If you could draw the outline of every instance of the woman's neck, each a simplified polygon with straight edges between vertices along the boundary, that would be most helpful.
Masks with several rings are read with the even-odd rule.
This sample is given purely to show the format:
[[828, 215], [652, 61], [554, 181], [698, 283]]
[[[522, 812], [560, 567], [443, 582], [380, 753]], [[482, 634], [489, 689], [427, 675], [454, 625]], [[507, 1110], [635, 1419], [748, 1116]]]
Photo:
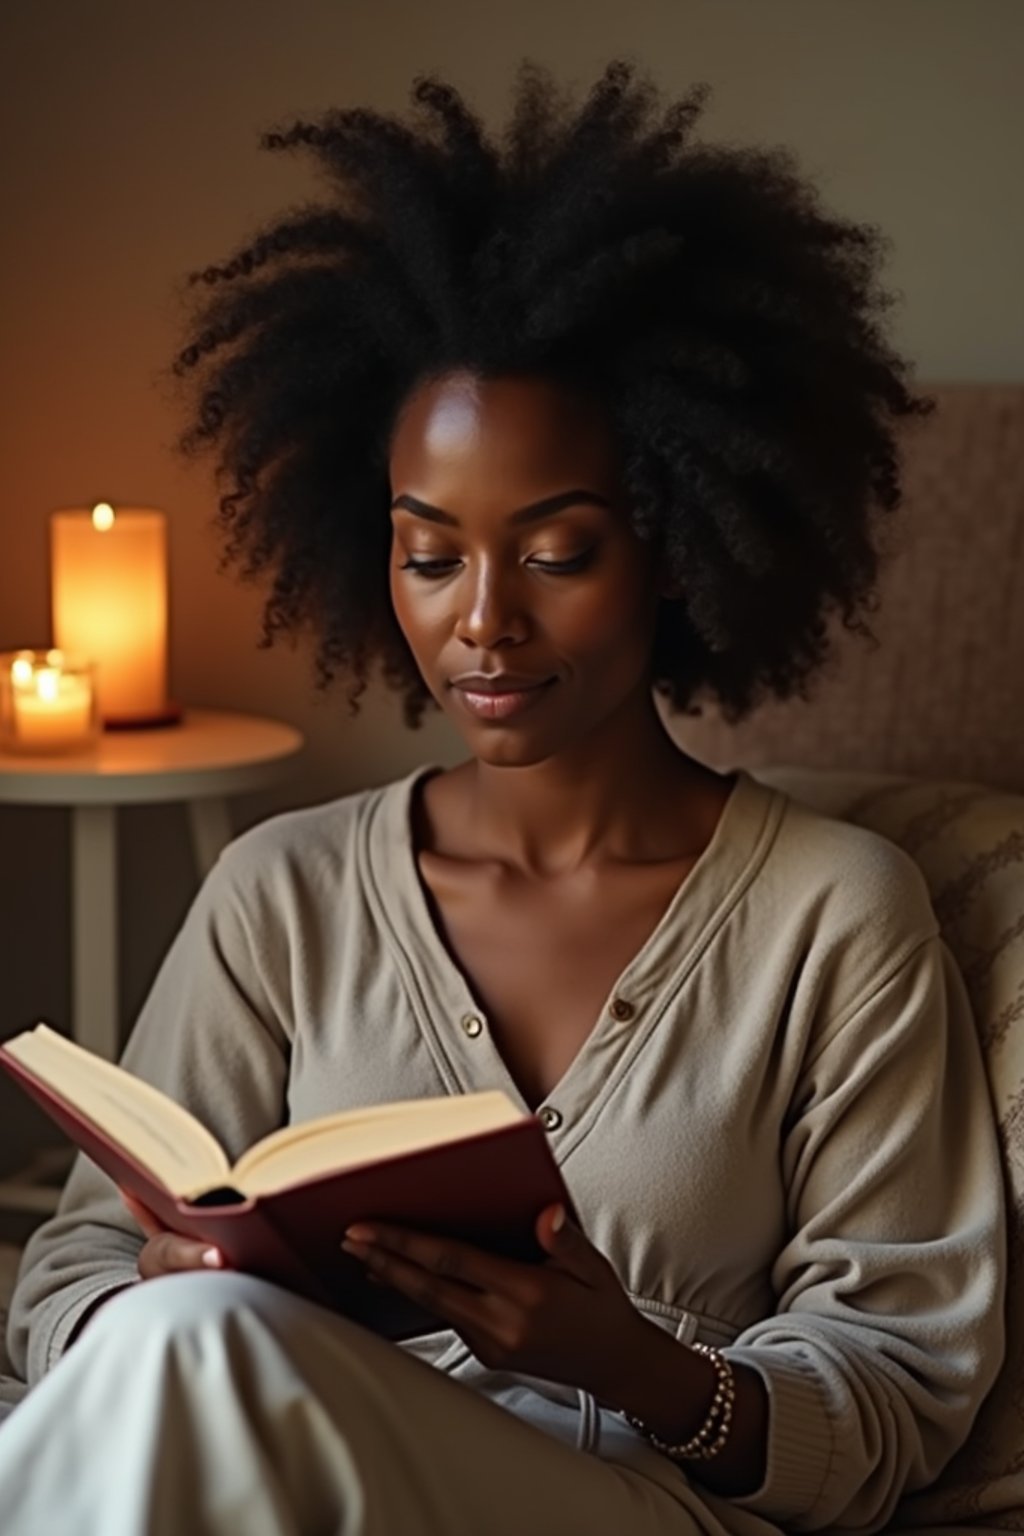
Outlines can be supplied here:
[[528, 767], [493, 766], [475, 758], [454, 771], [459, 791], [459, 851], [500, 860], [530, 876], [553, 877], [605, 862], [640, 862], [684, 856], [700, 843], [708, 786], [721, 783], [721, 777], [681, 751], [667, 733], [650, 694], [645, 692], [603, 723], [599, 730], [555, 756]]

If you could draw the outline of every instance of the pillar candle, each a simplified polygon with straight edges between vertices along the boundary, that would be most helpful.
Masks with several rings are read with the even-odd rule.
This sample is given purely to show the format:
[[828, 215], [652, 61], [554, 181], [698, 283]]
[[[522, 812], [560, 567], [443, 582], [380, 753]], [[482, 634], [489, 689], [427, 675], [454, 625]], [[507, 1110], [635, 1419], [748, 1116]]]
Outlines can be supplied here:
[[102, 503], [90, 510], [57, 511], [51, 517], [52, 555], [52, 600], [54, 644], [62, 650], [87, 656], [95, 662], [99, 713], [105, 724], [147, 724], [167, 716], [167, 583], [166, 520], [163, 513], [152, 509], [117, 508]]

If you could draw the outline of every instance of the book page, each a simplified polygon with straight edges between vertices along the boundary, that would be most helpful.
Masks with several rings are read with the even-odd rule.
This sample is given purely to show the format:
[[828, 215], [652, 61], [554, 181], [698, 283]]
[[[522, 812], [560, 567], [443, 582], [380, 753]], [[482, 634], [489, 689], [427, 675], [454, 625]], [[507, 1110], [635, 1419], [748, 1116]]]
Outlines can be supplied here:
[[525, 1117], [502, 1090], [492, 1090], [472, 1094], [444, 1096], [388, 1103], [299, 1123], [265, 1137], [240, 1158], [231, 1173], [235, 1186], [249, 1196], [268, 1193], [325, 1173], [450, 1142], [519, 1122]]
[[228, 1170], [227, 1158], [210, 1132], [181, 1105], [123, 1068], [101, 1058], [41, 1023], [4, 1044], [5, 1050], [21, 1062], [33, 1074], [146, 1167], [176, 1196], [225, 1181]]

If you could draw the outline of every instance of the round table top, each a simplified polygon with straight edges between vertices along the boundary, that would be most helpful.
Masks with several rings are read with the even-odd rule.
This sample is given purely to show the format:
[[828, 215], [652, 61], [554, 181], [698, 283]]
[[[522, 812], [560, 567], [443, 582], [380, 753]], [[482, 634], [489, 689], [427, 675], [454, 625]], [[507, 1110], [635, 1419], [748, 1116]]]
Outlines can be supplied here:
[[287, 724], [255, 716], [187, 708], [179, 724], [148, 729], [105, 731], [89, 751], [31, 756], [0, 751], [0, 802], [63, 805], [150, 803], [214, 797], [260, 789], [286, 776], [292, 759], [304, 746], [303, 734]]

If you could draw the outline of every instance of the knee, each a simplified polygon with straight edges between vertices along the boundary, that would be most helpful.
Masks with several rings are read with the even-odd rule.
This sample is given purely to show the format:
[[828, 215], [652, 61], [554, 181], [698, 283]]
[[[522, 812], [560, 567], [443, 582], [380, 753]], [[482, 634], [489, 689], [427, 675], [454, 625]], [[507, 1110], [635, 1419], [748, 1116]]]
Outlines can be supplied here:
[[234, 1272], [189, 1271], [140, 1282], [114, 1297], [100, 1309], [87, 1330], [88, 1335], [114, 1337], [124, 1346], [126, 1340], [144, 1338], [150, 1342], [156, 1334], [171, 1339], [201, 1323], [205, 1328], [226, 1324], [241, 1311], [254, 1305], [267, 1305], [269, 1292], [277, 1292], [277, 1288], [255, 1277]]

